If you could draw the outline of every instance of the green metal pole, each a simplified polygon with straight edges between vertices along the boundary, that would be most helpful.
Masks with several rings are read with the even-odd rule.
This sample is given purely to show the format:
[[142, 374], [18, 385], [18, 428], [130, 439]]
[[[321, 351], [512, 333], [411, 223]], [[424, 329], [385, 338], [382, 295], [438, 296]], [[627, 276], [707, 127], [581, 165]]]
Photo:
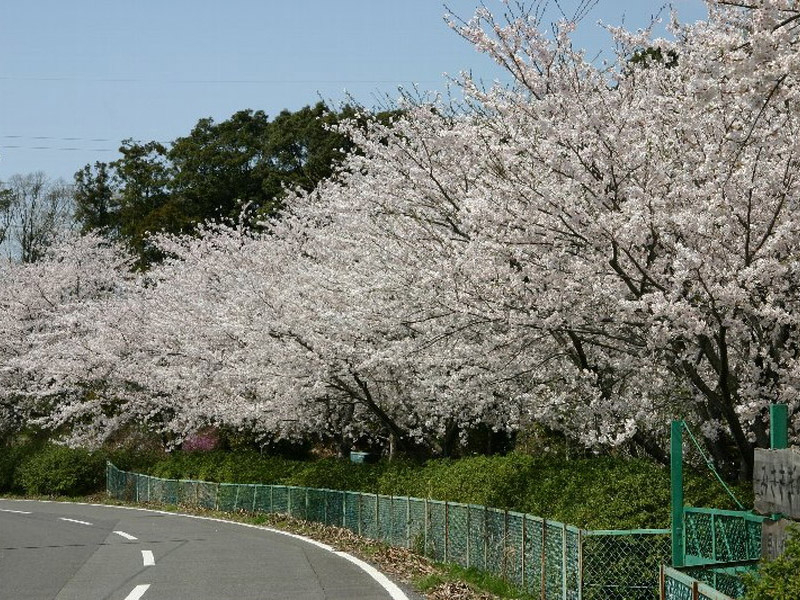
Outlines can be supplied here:
[[671, 449], [670, 453], [671, 475], [671, 505], [672, 527], [672, 559], [673, 567], [684, 567], [684, 507], [682, 461], [682, 439], [683, 421], [674, 420], [671, 425]]
[[770, 440], [772, 449], [784, 449], [788, 448], [788, 406], [785, 404], [772, 404], [770, 407]]

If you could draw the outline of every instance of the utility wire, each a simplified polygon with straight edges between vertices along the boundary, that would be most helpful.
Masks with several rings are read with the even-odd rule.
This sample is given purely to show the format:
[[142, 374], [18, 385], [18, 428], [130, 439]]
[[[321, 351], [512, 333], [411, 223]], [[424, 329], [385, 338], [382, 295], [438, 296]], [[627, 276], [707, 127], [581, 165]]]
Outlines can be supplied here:
[[11, 150], [11, 149], [32, 150], [47, 150], [70, 151], [110, 152], [116, 152], [118, 149], [106, 148], [90, 148], [70, 146], [61, 147], [57, 146], [36, 146], [12, 144], [8, 145], [0, 144], [0, 149]]
[[394, 85], [403, 84], [441, 84], [442, 80], [421, 80], [407, 79], [385, 80], [351, 80], [341, 79], [319, 80], [311, 79], [307, 80], [275, 79], [232, 79], [228, 80], [222, 79], [156, 79], [134, 78], [92, 78], [70, 77], [22, 77], [0, 76], [0, 81], [62, 82], [105, 83], [136, 83], [159, 84], [219, 84], [223, 85], [234, 84], [271, 84], [275, 85], [300, 84], [305, 85], [312, 84], [316, 85], [329, 84], [390, 84]]
[[2, 135], [0, 138], [7, 139], [21, 139], [44, 140], [74, 141], [110, 142], [117, 141], [110, 138], [96, 138], [74, 137], [39, 136], [13, 135]]
[[683, 422], [684, 427], [698, 451], [708, 467], [712, 472], [728, 494], [738, 506], [740, 510], [746, 510], [742, 503], [738, 499], [731, 490], [725, 483], [714, 466], [711, 458], [707, 456], [691, 431], [687, 423]]

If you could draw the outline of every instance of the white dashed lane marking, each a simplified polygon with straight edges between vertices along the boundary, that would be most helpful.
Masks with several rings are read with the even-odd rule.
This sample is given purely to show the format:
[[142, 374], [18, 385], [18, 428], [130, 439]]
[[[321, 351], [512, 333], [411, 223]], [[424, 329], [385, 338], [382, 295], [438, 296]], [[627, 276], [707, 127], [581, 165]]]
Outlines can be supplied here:
[[138, 538], [134, 536], [123, 531], [114, 531], [112, 532], [128, 540], [137, 540]]
[[0, 512], [12, 513], [19, 514], [27, 515], [32, 514], [30, 511], [23, 511], [7, 509], [0, 509]]
[[137, 585], [129, 594], [124, 600], [140, 600], [149, 588], [151, 584], [146, 584], [142, 585]]
[[93, 524], [85, 521], [68, 518], [60, 517], [59, 519], [63, 521], [79, 524], [88, 526], [92, 526]]
[[[385, 576], [370, 565], [344, 552], [337, 552], [330, 546], [303, 536], [272, 528], [223, 520], [215, 518], [153, 510], [136, 507], [111, 507], [107, 505], [83, 503], [74, 503], [76, 504], [100, 508], [136, 511], [208, 521], [224, 523], [234, 526], [240, 526], [269, 532], [280, 535], [299, 539], [337, 555], [359, 567], [388, 592], [392, 600], [408, 600], [406, 594]], [[124, 600], [141, 600], [151, 584], [137, 585]], [[92, 523], [63, 518], [61, 519], [88, 525]]]
[[149, 550], [141, 550], [143, 562], [143, 566], [155, 566], [155, 561], [153, 552]]

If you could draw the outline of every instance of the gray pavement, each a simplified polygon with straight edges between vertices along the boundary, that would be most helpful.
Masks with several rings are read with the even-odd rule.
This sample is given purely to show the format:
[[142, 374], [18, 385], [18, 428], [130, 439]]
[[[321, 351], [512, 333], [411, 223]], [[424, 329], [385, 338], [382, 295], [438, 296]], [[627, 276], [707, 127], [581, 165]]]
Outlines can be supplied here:
[[[0, 499], [0, 600], [295, 600], [388, 600], [394, 597], [364, 570], [340, 556], [304, 541], [277, 533], [232, 524], [153, 512], [112, 507]], [[419, 598], [406, 591], [407, 596], [395, 595], [394, 600]], [[151, 552], [153, 565], [147, 565]]]

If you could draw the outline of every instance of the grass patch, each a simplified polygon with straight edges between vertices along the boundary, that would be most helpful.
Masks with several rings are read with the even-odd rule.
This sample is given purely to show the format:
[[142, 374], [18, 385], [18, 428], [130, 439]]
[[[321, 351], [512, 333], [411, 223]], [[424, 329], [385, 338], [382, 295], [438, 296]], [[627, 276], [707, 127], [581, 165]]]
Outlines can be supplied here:
[[435, 594], [439, 592], [450, 593], [455, 590], [448, 589], [454, 587], [463, 589], [465, 585], [474, 591], [482, 593], [487, 593], [498, 599], [531, 600], [539, 600], [542, 596], [533, 596], [522, 591], [500, 578], [473, 568], [467, 569], [457, 565], [436, 564], [437, 572], [424, 576], [413, 581], [414, 587], [425, 593]]

